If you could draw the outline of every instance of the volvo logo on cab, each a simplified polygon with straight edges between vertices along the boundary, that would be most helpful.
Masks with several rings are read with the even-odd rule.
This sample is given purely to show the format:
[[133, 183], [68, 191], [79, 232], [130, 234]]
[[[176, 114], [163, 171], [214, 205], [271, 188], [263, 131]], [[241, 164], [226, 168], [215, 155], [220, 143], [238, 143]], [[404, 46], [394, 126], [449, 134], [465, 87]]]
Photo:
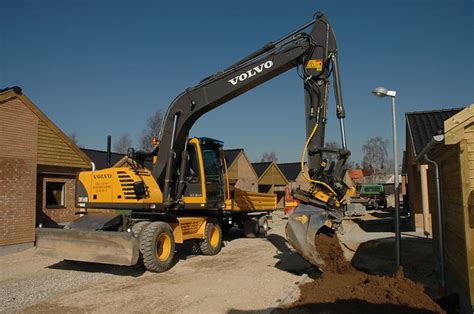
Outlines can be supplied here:
[[228, 81], [233, 85], [236, 85], [239, 81], [242, 82], [246, 80], [246, 79], [254, 76], [259, 73], [261, 73], [264, 69], [268, 69], [272, 67], [273, 65], [273, 61], [269, 60], [265, 62], [233, 78]]

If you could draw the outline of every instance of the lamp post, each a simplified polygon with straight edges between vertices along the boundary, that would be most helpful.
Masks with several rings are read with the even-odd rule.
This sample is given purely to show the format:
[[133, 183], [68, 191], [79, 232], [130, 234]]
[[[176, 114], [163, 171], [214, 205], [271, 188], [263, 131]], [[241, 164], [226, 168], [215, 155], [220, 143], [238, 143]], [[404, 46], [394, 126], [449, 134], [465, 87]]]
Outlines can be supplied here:
[[401, 244], [400, 221], [399, 194], [398, 166], [397, 145], [396, 118], [395, 99], [396, 95], [396, 91], [387, 90], [386, 88], [382, 87], [377, 87], [371, 92], [376, 96], [380, 97], [384, 97], [388, 96], [391, 97], [392, 111], [392, 120], [393, 142], [394, 175], [395, 201], [395, 233], [396, 255], [396, 264], [399, 268], [401, 264]]

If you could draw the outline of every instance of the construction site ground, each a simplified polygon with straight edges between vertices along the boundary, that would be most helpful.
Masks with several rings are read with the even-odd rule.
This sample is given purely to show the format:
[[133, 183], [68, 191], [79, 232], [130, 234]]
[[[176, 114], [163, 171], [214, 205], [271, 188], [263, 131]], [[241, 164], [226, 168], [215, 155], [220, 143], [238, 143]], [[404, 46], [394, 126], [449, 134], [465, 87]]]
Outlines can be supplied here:
[[[312, 282], [318, 271], [290, 249], [285, 239], [284, 230], [286, 218], [282, 212], [276, 212], [269, 234], [264, 238], [247, 239], [242, 237], [241, 231], [233, 230], [226, 236], [223, 249], [217, 256], [193, 256], [187, 246], [178, 247], [179, 251], [176, 265], [168, 272], [159, 274], [147, 272], [138, 266], [126, 267], [63, 261], [36, 255], [34, 248], [16, 253], [0, 256], [0, 312], [20, 311], [25, 312], [119, 312], [192, 313], [225, 313], [270, 312], [280, 306], [289, 306], [300, 298], [300, 286]], [[345, 220], [340, 238], [346, 256], [356, 268], [374, 274], [391, 274], [395, 273], [392, 214], [393, 210], [372, 210], [365, 215]], [[434, 268], [431, 240], [418, 233], [406, 231], [406, 221], [402, 224], [403, 238], [403, 256], [405, 276], [424, 285], [432, 296], [436, 294], [437, 275]]]

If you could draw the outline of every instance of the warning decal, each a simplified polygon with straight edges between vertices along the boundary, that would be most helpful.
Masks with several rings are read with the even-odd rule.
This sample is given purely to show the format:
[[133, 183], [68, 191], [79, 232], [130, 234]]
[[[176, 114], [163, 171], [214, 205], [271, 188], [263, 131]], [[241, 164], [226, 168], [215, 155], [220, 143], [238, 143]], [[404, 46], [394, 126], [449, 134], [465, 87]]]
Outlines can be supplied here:
[[310, 59], [306, 66], [307, 69], [315, 69], [317, 71], [322, 71], [323, 64], [323, 60], [321, 59]]

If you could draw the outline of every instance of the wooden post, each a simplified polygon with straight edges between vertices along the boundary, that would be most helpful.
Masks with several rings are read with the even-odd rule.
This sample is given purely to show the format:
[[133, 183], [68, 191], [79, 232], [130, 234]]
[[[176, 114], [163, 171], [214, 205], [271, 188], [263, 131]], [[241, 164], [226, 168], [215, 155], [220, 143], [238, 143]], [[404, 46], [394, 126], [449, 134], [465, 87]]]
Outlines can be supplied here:
[[427, 178], [427, 173], [428, 165], [427, 165], [421, 164], [423, 165], [419, 165], [420, 178], [421, 186], [421, 195], [423, 218], [423, 226], [424, 234], [425, 236], [429, 236], [431, 232], [431, 227], [429, 217], [429, 198]]

